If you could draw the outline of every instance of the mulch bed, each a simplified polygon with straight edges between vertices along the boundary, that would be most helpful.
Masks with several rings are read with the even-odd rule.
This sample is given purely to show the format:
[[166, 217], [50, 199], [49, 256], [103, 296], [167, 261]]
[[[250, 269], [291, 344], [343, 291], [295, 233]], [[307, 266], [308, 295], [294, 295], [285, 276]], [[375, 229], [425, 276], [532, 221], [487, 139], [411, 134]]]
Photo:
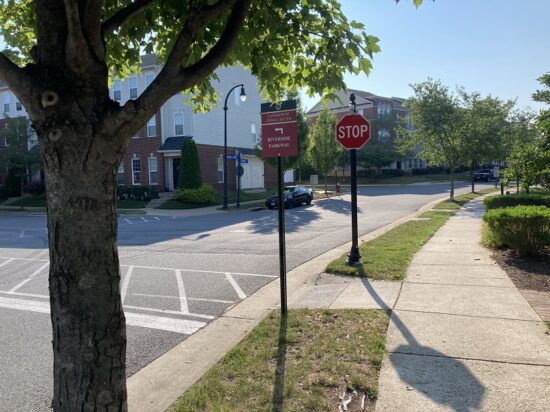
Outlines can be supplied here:
[[547, 249], [544, 255], [536, 257], [525, 257], [521, 256], [512, 250], [498, 250], [493, 253], [493, 257], [506, 272], [518, 289], [526, 289], [535, 290], [543, 292], [550, 292], [550, 249]]

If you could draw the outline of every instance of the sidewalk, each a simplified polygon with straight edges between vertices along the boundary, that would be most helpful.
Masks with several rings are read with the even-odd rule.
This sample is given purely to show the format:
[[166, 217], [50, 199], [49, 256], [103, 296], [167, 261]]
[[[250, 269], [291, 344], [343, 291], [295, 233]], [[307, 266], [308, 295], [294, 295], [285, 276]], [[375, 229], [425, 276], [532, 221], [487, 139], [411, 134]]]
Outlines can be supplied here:
[[[349, 250], [349, 244], [335, 249], [295, 269], [288, 274], [289, 307], [334, 308], [382, 308], [392, 311], [387, 337], [386, 353], [380, 375], [376, 411], [546, 411], [550, 411], [550, 337], [544, 324], [504, 272], [490, 257], [490, 251], [479, 245], [483, 205], [480, 199], [469, 203], [443, 226], [414, 257], [403, 282], [387, 282], [331, 275], [321, 273], [328, 263]], [[242, 338], [279, 303], [279, 282], [275, 281], [263, 288], [130, 378], [128, 384], [130, 411], [163, 411]], [[365, 237], [370, 239], [390, 228], [386, 227]]]
[[550, 337], [544, 324], [504, 272], [490, 257], [490, 252], [479, 244], [483, 209], [482, 200], [474, 200], [450, 219], [424, 246], [415, 256], [409, 268], [404, 282], [380, 282], [321, 274], [313, 285], [307, 287], [297, 301], [299, 306], [341, 308], [393, 308], [387, 336], [386, 355], [383, 363], [379, 381], [379, 396], [376, 408], [378, 412], [395, 411], [550, 411]]

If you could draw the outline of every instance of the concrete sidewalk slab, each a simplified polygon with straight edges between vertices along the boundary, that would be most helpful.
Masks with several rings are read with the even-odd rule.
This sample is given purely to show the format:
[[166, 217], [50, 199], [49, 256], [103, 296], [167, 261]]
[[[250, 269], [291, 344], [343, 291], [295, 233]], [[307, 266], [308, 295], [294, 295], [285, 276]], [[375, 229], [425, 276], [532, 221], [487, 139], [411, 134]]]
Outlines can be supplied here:
[[527, 303], [518, 290], [514, 288], [505, 288], [485, 286], [444, 285], [412, 283], [405, 282], [395, 309], [413, 311], [475, 316], [482, 316], [507, 319], [513, 319], [539, 321], [540, 319]]
[[493, 271], [487, 274], [487, 266], [442, 266], [439, 270], [435, 270], [433, 265], [418, 265], [410, 266], [405, 283], [419, 283], [449, 285], [478, 286], [489, 286], [515, 288], [513, 282], [508, 278], [504, 272], [500, 273]]
[[449, 357], [496, 361], [550, 366], [550, 335], [546, 334], [541, 321], [536, 322], [450, 315], [443, 314], [396, 311], [392, 313], [390, 325], [388, 329], [386, 348], [388, 352], [408, 353], [428, 356], [437, 351]]
[[550, 367], [448, 358], [434, 352], [431, 356], [401, 354], [391, 353], [384, 359], [379, 380], [379, 395], [376, 406], [376, 412], [395, 412], [412, 411], [416, 412], [445, 411], [465, 412], [469, 411], [530, 412], [548, 412], [550, 393]]
[[436, 251], [428, 251], [422, 250], [416, 254], [413, 261], [415, 264], [434, 265], [444, 265], [448, 266], [457, 265], [480, 265], [497, 266], [496, 262], [489, 257], [486, 253], [468, 253], [452, 252], [448, 250], [450, 246], [443, 246]]

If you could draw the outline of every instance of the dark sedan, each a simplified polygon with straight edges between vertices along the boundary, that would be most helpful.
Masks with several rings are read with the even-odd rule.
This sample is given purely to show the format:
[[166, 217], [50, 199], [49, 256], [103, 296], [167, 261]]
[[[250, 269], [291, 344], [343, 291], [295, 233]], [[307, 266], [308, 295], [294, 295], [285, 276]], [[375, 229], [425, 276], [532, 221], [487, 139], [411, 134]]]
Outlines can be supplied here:
[[[299, 186], [289, 186], [284, 188], [284, 194], [283, 194], [285, 201], [284, 205], [285, 209], [289, 209], [295, 206], [300, 205], [304, 203], [310, 205], [312, 201], [313, 195], [311, 189], [305, 187]], [[278, 197], [276, 193], [266, 200], [266, 207], [270, 209], [274, 209], [278, 207]]]

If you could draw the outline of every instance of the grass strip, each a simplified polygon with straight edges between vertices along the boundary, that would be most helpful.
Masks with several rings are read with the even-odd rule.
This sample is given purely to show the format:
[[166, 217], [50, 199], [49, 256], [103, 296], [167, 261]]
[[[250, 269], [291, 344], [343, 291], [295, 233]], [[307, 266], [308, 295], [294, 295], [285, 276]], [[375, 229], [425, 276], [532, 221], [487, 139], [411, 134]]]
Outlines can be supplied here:
[[498, 189], [491, 188], [487, 189], [483, 189], [472, 193], [472, 192], [455, 196], [455, 198], [453, 201], [449, 200], [442, 201], [433, 207], [433, 209], [441, 209], [458, 210], [467, 203], [472, 200], [484, 194], [495, 192]]
[[[175, 199], [170, 199], [156, 208], [161, 209], [167, 209], [171, 210], [186, 209], [193, 209], [224, 204], [223, 203], [223, 194], [218, 193], [215, 201], [209, 204], [194, 204], [182, 202], [181, 200]], [[273, 192], [263, 191], [261, 192], [240, 192], [240, 202], [245, 202], [259, 200], [265, 201]], [[228, 203], [236, 203], [237, 196], [237, 192], [228, 192]]]
[[33, 207], [46, 207], [46, 199], [44, 195], [40, 195], [38, 196], [30, 196], [22, 197], [14, 201], [5, 204], [5, 206], [10, 206]]
[[366, 277], [377, 280], [402, 280], [405, 276], [406, 271], [410, 261], [414, 255], [428, 240], [448, 219], [453, 212], [426, 212], [420, 215], [420, 220], [411, 220], [394, 228], [373, 240], [361, 244], [359, 248], [362, 259], [362, 265], [352, 266], [346, 265], [347, 255], [343, 255], [329, 264], [325, 271], [330, 273]]
[[269, 411], [273, 410], [298, 411], [321, 411], [338, 410], [339, 394], [357, 392], [348, 408], [358, 411], [363, 394], [367, 411], [373, 411], [377, 395], [378, 379], [385, 348], [385, 339], [389, 318], [384, 310], [323, 310], [297, 309], [289, 310], [286, 321], [281, 319], [278, 312], [272, 312], [244, 339], [175, 402], [167, 411]]
[[462, 206], [473, 199], [487, 193], [494, 191], [494, 189], [487, 189], [479, 192], [469, 193], [456, 196], [454, 202], [446, 200], [439, 203], [430, 211], [424, 213], [417, 218], [404, 223], [396, 227], [373, 240], [361, 243], [359, 247], [363, 265], [351, 266], [346, 265], [347, 254], [343, 255], [329, 264], [324, 271], [328, 273], [365, 277], [377, 280], [385, 280], [396, 281], [404, 279], [409, 263], [417, 252], [450, 217]]

